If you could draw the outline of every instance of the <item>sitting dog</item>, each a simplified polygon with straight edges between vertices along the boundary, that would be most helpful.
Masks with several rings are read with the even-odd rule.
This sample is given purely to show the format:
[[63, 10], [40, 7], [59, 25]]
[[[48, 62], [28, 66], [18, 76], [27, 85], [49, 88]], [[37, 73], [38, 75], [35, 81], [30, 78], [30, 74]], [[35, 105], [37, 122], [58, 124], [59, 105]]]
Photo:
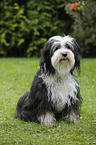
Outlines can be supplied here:
[[39, 67], [37, 72], [32, 83], [32, 85], [30, 91], [25, 93], [18, 101], [16, 111], [17, 111], [16, 118], [20, 118], [22, 120], [27, 121], [31, 121], [43, 123], [47, 125], [51, 124], [56, 121], [60, 121], [58, 120], [63, 119], [76, 123], [79, 120], [80, 116], [80, 110], [82, 99], [80, 95], [80, 91], [78, 82], [75, 80], [75, 76], [74, 73], [75, 67], [80, 73], [80, 49], [75, 39], [69, 36], [54, 36], [49, 39], [46, 43], [42, 51]]

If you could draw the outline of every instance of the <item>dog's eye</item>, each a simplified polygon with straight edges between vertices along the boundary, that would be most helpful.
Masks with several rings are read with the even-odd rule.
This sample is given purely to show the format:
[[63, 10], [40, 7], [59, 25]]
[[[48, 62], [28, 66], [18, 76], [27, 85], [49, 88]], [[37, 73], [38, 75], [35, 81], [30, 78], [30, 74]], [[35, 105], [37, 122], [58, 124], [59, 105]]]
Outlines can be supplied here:
[[54, 52], [58, 50], [59, 48], [60, 50], [60, 45], [58, 44], [59, 45], [55, 45], [54, 48]]
[[54, 42], [52, 46], [51, 47], [50, 52], [53, 56], [53, 53], [59, 49], [60, 49], [60, 43], [58, 42]]
[[69, 43], [70, 44], [66, 44], [66, 48], [70, 49], [73, 53], [74, 49], [74, 47]]
[[56, 51], [59, 49], [61, 49], [57, 47], [53, 50]]
[[50, 54], [53, 55], [55, 51], [56, 51], [61, 48], [58, 47], [56, 46], [51, 49], [53, 50], [50, 50]]

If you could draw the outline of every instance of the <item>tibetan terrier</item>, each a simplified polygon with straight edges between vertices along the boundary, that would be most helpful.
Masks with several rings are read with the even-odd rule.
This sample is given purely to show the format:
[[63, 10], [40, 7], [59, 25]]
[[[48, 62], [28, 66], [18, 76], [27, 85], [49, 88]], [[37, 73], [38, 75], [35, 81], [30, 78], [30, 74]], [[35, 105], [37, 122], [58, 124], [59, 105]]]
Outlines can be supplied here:
[[16, 113], [16, 118], [20, 118], [21, 120], [28, 121], [33, 121], [43, 123], [47, 125], [52, 123], [61, 119], [64, 119], [72, 122], [77, 123], [80, 117], [80, 111], [81, 101], [82, 99], [80, 95], [80, 90], [79, 85], [75, 78], [74, 72], [75, 68], [80, 72], [80, 49], [75, 39], [69, 36], [65, 36], [63, 37], [59, 36], [55, 36], [50, 38], [44, 46], [41, 56], [41, 58], [38, 70], [34, 78], [30, 91], [25, 93], [19, 100], [17, 104], [16, 110], [17, 114]]

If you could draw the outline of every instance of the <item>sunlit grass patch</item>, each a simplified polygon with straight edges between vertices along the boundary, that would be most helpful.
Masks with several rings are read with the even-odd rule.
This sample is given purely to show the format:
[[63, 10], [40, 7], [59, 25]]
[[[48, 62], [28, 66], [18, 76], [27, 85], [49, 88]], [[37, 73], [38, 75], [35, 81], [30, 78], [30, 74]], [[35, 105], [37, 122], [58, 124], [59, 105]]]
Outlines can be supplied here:
[[39, 62], [39, 58], [18, 58], [20, 59], [14, 58], [8, 58], [6, 59], [0, 59], [0, 143], [1, 145], [6, 144], [4, 145], [10, 144], [15, 145], [13, 144], [32, 145], [30, 144], [39, 145], [45, 144], [52, 145], [56, 144], [61, 145], [75, 145], [82, 144], [80, 145], [86, 144], [84, 145], [90, 144], [95, 145], [96, 143], [95, 137], [96, 129], [95, 131], [96, 115], [96, 63], [96, 59], [83, 59], [81, 65], [81, 74], [77, 75], [77, 79], [80, 85], [82, 98], [83, 98], [83, 102], [82, 106], [81, 113], [80, 123], [78, 124], [69, 123], [62, 121], [54, 123], [53, 126], [48, 126], [37, 124], [33, 122], [24, 122], [18, 119], [14, 119], [16, 106], [18, 100], [23, 93], [29, 90], [31, 85], [31, 83], [37, 70], [37, 69]]

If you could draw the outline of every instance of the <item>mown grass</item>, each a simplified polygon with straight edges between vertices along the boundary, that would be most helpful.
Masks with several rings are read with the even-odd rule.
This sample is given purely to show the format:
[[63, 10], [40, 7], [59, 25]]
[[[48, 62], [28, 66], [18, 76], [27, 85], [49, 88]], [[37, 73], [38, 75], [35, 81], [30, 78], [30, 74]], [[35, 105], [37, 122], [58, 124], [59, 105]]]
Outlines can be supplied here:
[[0, 59], [0, 145], [15, 145], [13, 144], [20, 145], [52, 145], [56, 144], [57, 145], [80, 145], [78, 144], [85, 145], [92, 145], [96, 144], [95, 136], [96, 134], [96, 130], [95, 126], [96, 120], [96, 70], [96, 59], [83, 59], [81, 65], [82, 70], [80, 75], [77, 78], [81, 87], [81, 94], [83, 98], [83, 103], [82, 105], [80, 123], [78, 124], [68, 123], [63, 121], [54, 123], [53, 126], [47, 126], [39, 124], [37, 124], [33, 122], [24, 122], [18, 119], [14, 119], [16, 104], [21, 95], [25, 92], [29, 90], [30, 86], [38, 67], [39, 59], [37, 58], [28, 59], [26, 58], [8, 58], [6, 59]]

